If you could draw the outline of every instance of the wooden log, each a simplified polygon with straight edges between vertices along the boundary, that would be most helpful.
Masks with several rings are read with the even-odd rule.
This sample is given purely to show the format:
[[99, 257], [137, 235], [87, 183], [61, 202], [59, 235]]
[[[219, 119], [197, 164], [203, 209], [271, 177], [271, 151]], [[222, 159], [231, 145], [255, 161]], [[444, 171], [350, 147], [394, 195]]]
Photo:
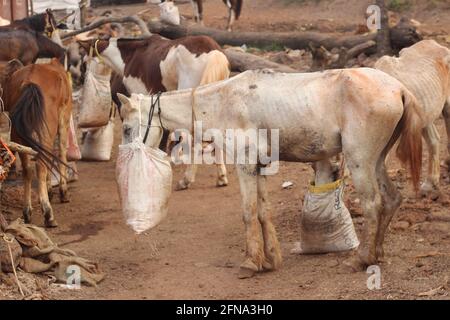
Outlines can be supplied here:
[[33, 156], [37, 155], [37, 152], [31, 148], [18, 144], [14, 142], [10, 141], [11, 142], [6, 143], [7, 147], [13, 152], [24, 153]]
[[232, 48], [224, 49], [224, 52], [230, 62], [232, 71], [245, 72], [243, 71], [250, 70], [268, 68], [272, 69], [279, 72], [291, 73], [300, 72], [287, 66], [273, 62], [258, 56], [240, 51]]
[[[174, 25], [165, 24], [159, 21], [149, 21], [148, 26], [150, 31], [171, 39], [195, 35], [206, 35], [211, 37], [216, 40], [219, 44], [224, 45], [239, 46], [244, 45], [256, 47], [275, 47], [273, 46], [287, 47], [293, 49], [308, 49], [311, 42], [317, 47], [322, 46], [329, 50], [342, 47], [350, 49], [360, 44], [370, 41], [376, 41], [376, 33], [361, 35], [344, 35], [338, 36], [334, 34], [314, 32], [229, 32], [212, 28], [203, 27], [196, 24], [190, 25], [183, 24], [178, 26]], [[401, 48], [409, 46], [421, 40], [414, 27], [400, 23], [391, 29], [391, 37], [393, 48]]]
[[8, 224], [6, 218], [2, 215], [4, 214], [0, 213], [0, 231], [3, 232], [7, 229]]
[[119, 18], [111, 17], [102, 18], [95, 21], [87, 26], [75, 31], [71, 32], [61, 35], [61, 39], [66, 39], [77, 35], [85, 32], [93, 30], [105, 24], [110, 23], [133, 23], [137, 25], [140, 29], [143, 36], [148, 36], [152, 35], [144, 21], [135, 15], [133, 16], [128, 16]]

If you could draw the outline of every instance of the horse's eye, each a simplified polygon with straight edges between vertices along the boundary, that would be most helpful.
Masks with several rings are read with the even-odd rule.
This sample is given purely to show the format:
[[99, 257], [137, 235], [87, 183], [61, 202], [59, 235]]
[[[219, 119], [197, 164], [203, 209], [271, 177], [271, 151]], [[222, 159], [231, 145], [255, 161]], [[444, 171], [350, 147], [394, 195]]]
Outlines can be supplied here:
[[124, 126], [123, 130], [123, 134], [126, 136], [130, 136], [131, 134], [131, 132], [132, 128], [127, 126]]

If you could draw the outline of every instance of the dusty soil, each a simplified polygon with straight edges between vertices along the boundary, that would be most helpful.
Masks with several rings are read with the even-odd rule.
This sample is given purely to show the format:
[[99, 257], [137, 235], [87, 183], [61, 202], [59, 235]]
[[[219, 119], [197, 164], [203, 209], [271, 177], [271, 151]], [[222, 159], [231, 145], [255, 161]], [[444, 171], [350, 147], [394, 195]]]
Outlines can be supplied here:
[[[299, 237], [298, 223], [304, 194], [313, 171], [305, 164], [283, 163], [278, 175], [269, 178], [269, 191], [274, 213], [274, 220], [282, 247], [284, 262], [280, 271], [260, 274], [251, 279], [239, 280], [237, 276], [238, 266], [244, 257], [245, 239], [238, 183], [233, 166], [229, 166], [229, 187], [215, 188], [215, 167], [201, 166], [196, 182], [190, 190], [172, 193], [168, 217], [157, 227], [137, 237], [123, 221], [115, 181], [115, 159], [117, 152], [117, 146], [113, 151], [113, 160], [105, 163], [78, 162], [79, 181], [70, 184], [71, 203], [59, 204], [56, 197], [52, 203], [60, 226], [48, 232], [60, 246], [74, 250], [81, 256], [97, 261], [108, 276], [97, 288], [84, 287], [80, 290], [50, 290], [46, 296], [55, 299], [326, 299], [414, 299], [419, 298], [448, 299], [449, 289], [448, 281], [450, 266], [450, 210], [447, 198], [450, 194], [449, 178], [446, 167], [442, 167], [442, 197], [437, 201], [417, 198], [408, 183], [407, 176], [394, 158], [389, 161], [390, 174], [402, 190], [405, 200], [392, 223], [385, 242], [386, 257], [380, 264], [382, 275], [380, 290], [368, 291], [366, 284], [368, 275], [364, 273], [349, 273], [341, 269], [341, 263], [350, 253], [299, 256], [288, 253]], [[235, 26], [237, 30], [264, 28], [272, 23], [287, 23], [276, 30], [289, 29], [288, 23], [302, 23], [306, 16], [326, 17], [326, 12], [338, 19], [341, 15], [332, 5], [325, 11], [314, 9], [315, 4], [303, 6], [278, 4], [272, 9], [268, 5], [255, 5], [263, 1], [249, 0], [244, 7], [242, 20]], [[1, 208], [9, 220], [20, 216], [20, 189], [6, 184]], [[219, 0], [208, 0], [205, 8], [206, 24], [219, 27], [225, 26], [225, 8]], [[356, 228], [360, 236], [364, 220], [357, 199], [350, 186], [347, 193]], [[445, 133], [441, 120], [438, 127], [442, 137], [442, 160], [447, 153]], [[34, 224], [43, 225], [43, 219], [37, 206], [33, 218]], [[134, 12], [141, 10], [145, 6], [126, 6], [116, 10]], [[117, 119], [115, 132], [116, 146], [120, 140], [120, 123]], [[294, 182], [292, 189], [281, 189], [281, 183], [288, 180]], [[181, 177], [182, 167], [174, 167], [174, 182]], [[182, 11], [191, 12], [189, 6], [183, 4]], [[449, 14], [440, 13], [440, 19], [448, 19]], [[352, 15], [348, 9], [342, 20]], [[340, 5], [345, 1], [331, 1]], [[267, 20], [268, 16], [273, 17], [273, 22]]]

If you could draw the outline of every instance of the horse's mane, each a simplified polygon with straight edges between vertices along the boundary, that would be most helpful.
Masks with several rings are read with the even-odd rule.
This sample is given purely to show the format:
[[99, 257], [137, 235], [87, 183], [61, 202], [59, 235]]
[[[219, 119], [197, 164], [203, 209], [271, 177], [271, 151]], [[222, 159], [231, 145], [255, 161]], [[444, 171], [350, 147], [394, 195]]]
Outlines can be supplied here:
[[[31, 29], [31, 30], [39, 32], [43, 32], [45, 31], [46, 23], [46, 19], [47, 13], [40, 13], [42, 14], [38, 14], [18, 20], [13, 21], [10, 25], [15, 26], [24, 25]], [[53, 15], [50, 17], [54, 19]]]

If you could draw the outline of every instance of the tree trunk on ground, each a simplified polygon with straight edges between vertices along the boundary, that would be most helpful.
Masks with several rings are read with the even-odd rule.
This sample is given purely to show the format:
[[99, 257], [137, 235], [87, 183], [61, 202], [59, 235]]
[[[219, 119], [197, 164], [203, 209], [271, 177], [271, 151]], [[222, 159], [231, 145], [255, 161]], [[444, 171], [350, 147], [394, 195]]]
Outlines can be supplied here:
[[299, 71], [285, 65], [279, 64], [265, 59], [255, 55], [243, 52], [230, 48], [224, 50], [224, 52], [231, 65], [232, 71], [245, 72], [243, 71], [250, 70], [268, 68], [272, 69], [277, 72], [294, 73]]
[[[328, 50], [344, 47], [350, 49], [367, 42], [371, 40], [376, 41], [377, 35], [376, 33], [364, 35], [346, 35], [338, 36], [335, 34], [331, 34], [315, 32], [268, 32], [229, 32], [212, 28], [202, 27], [198, 25], [182, 25], [178, 26], [165, 24], [158, 21], [149, 21], [148, 26], [150, 31], [171, 39], [194, 35], [206, 35], [212, 37], [221, 45], [239, 46], [244, 45], [256, 47], [287, 47], [293, 49], [308, 49], [311, 42], [316, 47], [322, 46]], [[411, 25], [400, 24], [391, 29], [391, 37], [394, 45], [401, 48], [411, 45], [422, 39]], [[376, 52], [376, 48], [372, 48], [371, 54]]]
[[0, 232], [4, 232], [6, 229], [8, 225], [7, 221], [3, 215], [4, 214], [0, 213]]
[[388, 12], [385, 4], [385, 0], [376, 0], [376, 4], [380, 9], [380, 29], [378, 29], [376, 37], [377, 47], [377, 55], [381, 56], [390, 54], [392, 51], [391, 42], [391, 38], [389, 26], [389, 21]]

